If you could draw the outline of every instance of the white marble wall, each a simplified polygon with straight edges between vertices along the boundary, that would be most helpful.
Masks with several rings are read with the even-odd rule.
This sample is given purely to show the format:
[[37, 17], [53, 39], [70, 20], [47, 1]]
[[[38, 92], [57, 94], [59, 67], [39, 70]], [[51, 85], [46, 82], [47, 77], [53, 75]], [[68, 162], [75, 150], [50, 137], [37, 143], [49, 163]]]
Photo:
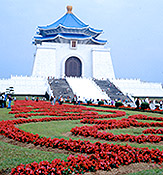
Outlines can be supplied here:
[[45, 77], [51, 76], [55, 76], [56, 74], [56, 49], [52, 47], [51, 48], [47, 47], [38, 47], [36, 51], [35, 61], [34, 62], [32, 75], [35, 76], [47, 76]]
[[72, 56], [76, 56], [77, 57], [81, 60], [82, 64], [82, 77], [86, 77], [87, 78], [91, 77], [100, 79], [103, 78], [114, 78], [114, 72], [111, 59], [109, 50], [103, 48], [105, 47], [103, 46], [77, 44], [77, 49], [71, 49], [70, 45], [69, 44], [49, 43], [43, 43], [42, 45], [38, 45], [37, 48], [35, 60], [33, 68], [33, 72], [32, 75], [37, 76], [53, 76], [57, 78], [61, 78], [65, 76], [65, 63], [68, 58]]
[[93, 49], [92, 51], [92, 55], [93, 67], [92, 65], [93, 73], [93, 77], [99, 79], [107, 79], [107, 78], [111, 80], [115, 79], [115, 75], [114, 72], [111, 58], [110, 51], [106, 49]]

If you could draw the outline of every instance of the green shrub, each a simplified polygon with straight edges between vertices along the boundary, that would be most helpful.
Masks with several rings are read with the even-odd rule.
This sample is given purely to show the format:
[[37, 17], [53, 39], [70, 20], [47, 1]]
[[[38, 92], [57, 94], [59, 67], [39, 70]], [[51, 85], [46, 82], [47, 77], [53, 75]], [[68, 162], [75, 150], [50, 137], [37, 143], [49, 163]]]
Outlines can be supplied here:
[[98, 103], [99, 107], [100, 105], [104, 105], [104, 101], [99, 101]]
[[115, 105], [117, 107], [123, 106], [123, 103], [121, 102], [116, 102]]
[[88, 102], [87, 100], [87, 105], [92, 104], [92, 101], [90, 99]]
[[149, 108], [149, 104], [145, 102], [144, 101], [141, 105], [141, 109], [144, 109], [142, 110], [147, 109]]

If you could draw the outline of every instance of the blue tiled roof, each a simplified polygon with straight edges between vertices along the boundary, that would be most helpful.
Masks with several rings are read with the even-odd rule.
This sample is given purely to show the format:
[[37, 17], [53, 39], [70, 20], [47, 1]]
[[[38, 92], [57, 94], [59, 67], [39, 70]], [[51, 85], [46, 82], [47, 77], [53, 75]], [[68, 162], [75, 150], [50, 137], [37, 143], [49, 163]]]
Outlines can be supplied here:
[[88, 25], [85, 24], [80, 20], [73, 14], [66, 13], [65, 15], [55, 22], [49, 25], [45, 26], [38, 26], [38, 28], [43, 29], [52, 29], [58, 27], [60, 25], [67, 27], [78, 28], [84, 28], [88, 26]]
[[65, 15], [55, 22], [51, 24], [44, 26], [38, 26], [38, 29], [44, 30], [48, 30], [57, 28], [58, 26], [62, 26], [68, 28], [76, 29], [89, 28], [94, 32], [101, 33], [102, 31], [103, 30], [99, 30], [89, 27], [90, 26], [84, 23], [72, 13], [66, 13]]
[[[98, 30], [91, 27], [83, 22], [78, 18], [71, 12], [72, 8], [71, 6], [67, 7], [68, 12], [59, 19], [53, 23], [45, 26], [38, 26], [38, 28], [37, 37], [35, 34], [34, 39], [34, 40], [38, 42], [44, 42], [42, 41], [48, 42], [48, 40], [50, 40], [49, 42], [64, 42], [71, 39], [74, 39], [82, 41], [85, 40], [86, 42], [84, 43], [91, 43], [96, 44], [94, 43], [101, 44], [99, 43], [103, 44], [107, 42], [108, 41], [103, 40], [99, 40], [95, 38], [101, 34], [103, 30]], [[61, 39], [62, 37], [62, 41], [57, 39]], [[90, 42], [87, 42], [87, 40], [90, 40]]]

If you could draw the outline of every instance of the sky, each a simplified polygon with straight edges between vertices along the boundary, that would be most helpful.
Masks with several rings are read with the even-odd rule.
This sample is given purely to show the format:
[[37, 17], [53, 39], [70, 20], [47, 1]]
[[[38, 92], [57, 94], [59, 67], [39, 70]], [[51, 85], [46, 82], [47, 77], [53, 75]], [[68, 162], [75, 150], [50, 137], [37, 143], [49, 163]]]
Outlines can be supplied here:
[[26, 75], [30, 76], [32, 73], [34, 58], [36, 47], [32, 43], [32, 39], [36, 31], [37, 26], [46, 25], [55, 21], [66, 13], [66, 5], [73, 5], [73, 13], [85, 23], [96, 29], [101, 29], [104, 31], [98, 39], [106, 39], [108, 42], [107, 47], [110, 47], [111, 51], [111, 56], [116, 78], [137, 78], [143, 81], [163, 83], [163, 5], [163, 0], [86, 0], [0, 0], [0, 78], [10, 78], [11, 75], [25, 76]]

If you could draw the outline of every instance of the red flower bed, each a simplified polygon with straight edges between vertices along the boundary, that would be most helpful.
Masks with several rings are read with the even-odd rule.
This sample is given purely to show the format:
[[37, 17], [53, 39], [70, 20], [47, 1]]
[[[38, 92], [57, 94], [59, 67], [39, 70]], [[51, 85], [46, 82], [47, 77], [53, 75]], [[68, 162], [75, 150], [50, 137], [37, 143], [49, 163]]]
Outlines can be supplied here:
[[64, 160], [57, 159], [53, 160], [50, 164], [48, 161], [43, 161], [39, 163], [35, 162], [25, 165], [22, 164], [18, 166], [15, 168], [13, 168], [11, 174], [15, 174], [19, 173], [26, 174], [43, 174], [62, 175], [73, 174], [71, 173], [78, 174], [82, 174], [85, 172], [91, 171], [95, 171], [102, 167], [101, 165], [103, 162], [102, 160], [101, 163], [97, 156], [93, 156], [93, 155], [88, 157], [80, 155], [81, 156], [75, 157], [71, 155], [68, 157], [68, 161], [62, 161]]
[[156, 134], [163, 134], [163, 129], [147, 129], [141, 132], [145, 133], [143, 134], [149, 134], [147, 133]]
[[142, 120], [150, 120], [163, 121], [163, 117], [156, 117], [148, 116], [141, 114], [137, 114], [139, 115], [133, 115], [128, 117], [128, 118], [132, 118]]
[[163, 122], [150, 122], [152, 123], [144, 122], [139, 122], [134, 118], [130, 117], [127, 119], [124, 118], [120, 120], [113, 119], [111, 120], [97, 120], [90, 118], [92, 119], [86, 118], [85, 118], [79, 122], [82, 122], [80, 123], [96, 124], [97, 124], [97, 126], [95, 125], [98, 129], [107, 129], [122, 128], [126, 128], [131, 126], [138, 127], [152, 127], [150, 126], [157, 127], [163, 127]]
[[147, 142], [156, 143], [163, 141], [163, 136], [151, 135], [146, 136], [142, 134], [142, 135], [137, 136], [128, 134], [125, 134], [115, 135], [111, 133], [102, 132], [98, 132], [98, 127], [96, 126], [84, 126], [80, 127], [76, 127], [71, 129], [72, 134], [76, 135], [80, 135], [86, 137], [92, 136], [91, 137], [103, 139], [111, 141], [125, 141], [141, 143]]
[[[105, 110], [101, 110], [93, 108], [87, 108], [83, 106], [78, 106], [62, 105], [58, 105], [58, 104], [53, 106], [51, 105], [47, 102], [39, 102], [39, 103], [31, 101], [22, 101], [22, 106], [20, 101], [16, 101], [15, 104], [15, 106], [12, 106], [12, 108], [10, 112], [8, 113], [13, 114], [15, 114], [15, 118], [27, 118], [33, 116], [78, 116], [76, 115], [81, 116], [92, 115], [93, 118], [99, 118], [97, 117], [103, 118], [120, 117], [125, 115], [126, 113], [121, 111]], [[111, 113], [113, 114], [108, 114], [98, 115], [98, 113], [92, 111], [106, 112]], [[34, 112], [36, 113], [30, 113], [28, 113], [32, 111]], [[35, 112], [39, 112], [40, 113], [37, 113]], [[25, 105], [26, 103], [26, 107]], [[72, 113], [69, 113], [70, 112]]]
[[127, 141], [140, 143], [149, 142], [155, 143], [163, 141], [163, 136], [151, 135], [146, 136], [142, 134], [143, 135], [136, 136], [128, 134], [125, 134], [115, 135], [111, 133], [102, 132], [98, 132], [98, 130], [112, 129], [119, 128], [126, 128], [131, 126], [138, 127], [147, 127], [154, 126], [154, 127], [158, 126], [162, 127], [163, 125], [163, 123], [155, 122], [148, 123], [138, 122], [138, 121], [134, 119], [136, 118], [131, 116], [129, 119], [125, 119], [117, 120], [116, 119], [112, 120], [98, 120], [85, 118], [82, 120], [81, 121], [82, 123], [95, 124], [97, 125], [92, 126], [88, 126], [76, 127], [71, 129], [72, 134], [77, 135], [81, 135], [85, 137], [87, 137], [91, 136], [95, 138], [98, 138], [113, 141], [119, 141], [117, 140], [123, 141]]
[[[152, 162], [161, 164], [163, 161], [163, 152], [157, 149], [139, 148], [132, 147], [128, 145], [124, 146], [97, 142], [93, 143], [89, 141], [74, 140], [70, 139], [68, 140], [55, 138], [53, 139], [44, 137], [40, 137], [38, 134], [34, 134], [27, 132], [15, 127], [16, 124], [20, 124], [34, 122], [45, 122], [59, 120], [72, 120], [83, 119], [82, 122], [87, 124], [88, 122], [96, 124], [96, 125], [90, 127], [86, 126], [73, 128], [72, 131], [76, 134], [85, 134], [85, 136], [91, 136], [101, 138], [103, 139], [104, 137], [115, 140], [125, 140], [129, 138], [134, 139], [125, 135], [115, 136], [109, 133], [103, 132], [98, 132], [98, 129], [119, 128], [127, 127], [132, 125], [141, 126], [153, 126], [158, 125], [162, 126], [162, 124], [152, 123], [146, 123], [138, 122], [134, 119], [108, 120], [94, 120], [94, 118], [103, 118], [118, 117], [126, 114], [123, 112], [118, 112], [114, 111], [114, 114], [99, 115], [95, 113], [92, 113], [91, 108], [89, 113], [87, 113], [85, 107], [76, 107], [75, 111], [80, 111], [80, 115], [73, 113], [65, 116], [49, 117], [37, 119], [22, 119], [3, 121], [0, 122], [0, 134], [17, 141], [22, 142], [31, 143], [37, 145], [68, 150], [71, 151], [88, 154], [88, 156], [83, 156], [81, 155], [77, 157], [70, 155], [66, 161], [56, 159], [51, 162], [43, 161], [39, 163], [34, 162], [30, 164], [25, 165], [21, 164], [15, 168], [13, 168], [11, 174], [15, 175], [20, 174], [81, 174], [85, 172], [100, 170], [108, 170], [115, 167], [119, 167], [119, 165], [127, 165], [131, 163], [140, 162]], [[60, 115], [59, 110], [65, 109], [64, 113], [67, 112], [66, 108], [70, 107], [70, 105], [61, 107], [57, 106], [54, 110], [54, 106], [45, 108], [49, 105], [47, 102], [42, 102], [39, 104], [35, 103], [31, 103], [27, 102], [23, 102], [23, 105], [31, 106], [32, 109], [38, 110], [44, 108], [48, 109], [50, 112], [43, 112], [47, 114], [57, 113], [55, 114]], [[159, 139], [152, 134], [147, 140], [159, 141]], [[140, 140], [140, 142], [144, 142], [147, 137], [142, 137], [136, 136], [135, 140]], [[21, 109], [21, 105], [18, 101], [17, 103]], [[14, 107], [15, 111], [18, 111], [18, 108]], [[162, 135], [158, 137], [162, 139]]]

